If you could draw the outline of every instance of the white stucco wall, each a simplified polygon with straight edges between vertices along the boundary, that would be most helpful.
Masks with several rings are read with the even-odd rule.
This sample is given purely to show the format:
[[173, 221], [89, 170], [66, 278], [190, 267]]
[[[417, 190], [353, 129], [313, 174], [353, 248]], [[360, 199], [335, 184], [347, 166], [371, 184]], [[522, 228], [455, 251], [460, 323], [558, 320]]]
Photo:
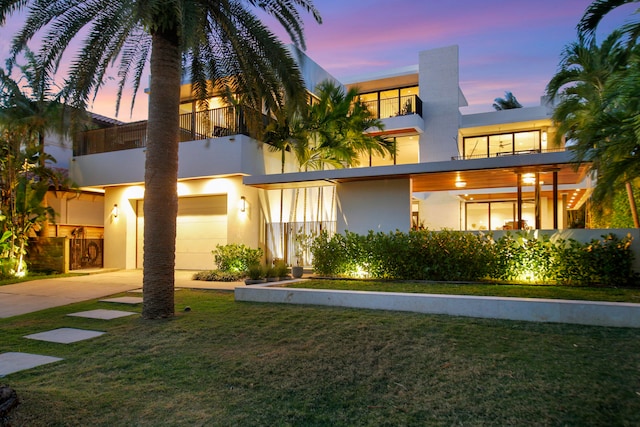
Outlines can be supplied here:
[[457, 138], [460, 119], [459, 106], [460, 102], [459, 89], [458, 47], [454, 46], [419, 52], [419, 95], [423, 102], [423, 116], [425, 121], [424, 132], [420, 139], [420, 162], [429, 162], [447, 160], [458, 155]]
[[376, 232], [409, 231], [411, 224], [411, 206], [410, 183], [409, 179], [395, 179], [393, 180], [358, 181], [338, 184], [336, 188], [337, 192], [337, 232], [343, 234], [346, 230], [360, 234], [366, 234], [371, 230]]
[[[227, 243], [241, 243], [254, 248], [263, 246], [260, 230], [263, 219], [260, 207], [259, 193], [263, 190], [242, 186], [242, 176], [221, 178], [211, 178], [183, 181], [178, 182], [178, 194], [180, 198], [219, 195], [225, 195], [227, 200]], [[139, 258], [143, 252], [139, 247], [138, 232], [137, 210], [138, 201], [143, 200], [144, 194], [143, 186], [127, 186], [107, 187], [105, 194], [104, 239], [105, 268], [114, 268], [133, 269], [142, 266]], [[246, 198], [246, 209], [244, 213], [240, 211], [241, 196]], [[118, 205], [119, 214], [117, 218], [112, 215], [111, 211], [114, 204]], [[202, 266], [202, 269], [212, 268], [212, 265]], [[211, 251], [216, 246], [212, 243]]]
[[[267, 150], [264, 145], [244, 135], [235, 135], [230, 137], [226, 137], [180, 143], [179, 150], [179, 166], [178, 175], [179, 179], [213, 176], [244, 174], [251, 175], [280, 172], [280, 161], [277, 153], [267, 153], [263, 155]], [[144, 181], [145, 159], [145, 148], [126, 150], [73, 157], [70, 167], [70, 178], [81, 187], [140, 183]]]

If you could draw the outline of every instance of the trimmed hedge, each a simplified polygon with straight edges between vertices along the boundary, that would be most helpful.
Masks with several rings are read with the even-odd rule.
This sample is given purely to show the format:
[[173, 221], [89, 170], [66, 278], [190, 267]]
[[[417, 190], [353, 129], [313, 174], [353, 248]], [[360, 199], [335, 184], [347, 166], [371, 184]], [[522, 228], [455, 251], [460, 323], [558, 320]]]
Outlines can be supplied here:
[[558, 239], [553, 241], [546, 235], [536, 238], [533, 232], [508, 233], [496, 241], [491, 233], [487, 234], [447, 230], [442, 231], [421, 230], [408, 232], [378, 233], [370, 232], [365, 236], [350, 232], [329, 237], [327, 233], [322, 234], [314, 240], [311, 246], [314, 271], [319, 275], [337, 277], [362, 277], [404, 280], [477, 281], [481, 280], [576, 285], [631, 285], [636, 283], [636, 275], [633, 271], [633, 253], [630, 248], [631, 235], [621, 239], [611, 233], [588, 243], [582, 243], [572, 239]]

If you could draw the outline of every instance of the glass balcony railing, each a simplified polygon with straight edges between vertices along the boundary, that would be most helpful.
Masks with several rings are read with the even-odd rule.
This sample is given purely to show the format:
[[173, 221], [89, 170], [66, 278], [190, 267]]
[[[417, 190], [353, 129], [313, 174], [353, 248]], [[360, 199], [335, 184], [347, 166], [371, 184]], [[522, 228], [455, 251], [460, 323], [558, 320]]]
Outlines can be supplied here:
[[364, 105], [368, 108], [375, 118], [382, 119], [393, 117], [416, 114], [422, 117], [422, 100], [416, 95], [409, 95], [390, 98], [385, 98], [369, 101], [362, 101]]
[[[180, 114], [180, 142], [199, 140], [241, 134], [249, 135], [248, 129], [243, 112], [240, 108], [232, 106], [193, 113]], [[146, 147], [147, 141], [147, 120], [124, 125], [86, 131], [78, 134], [74, 141], [73, 155], [77, 156]]]

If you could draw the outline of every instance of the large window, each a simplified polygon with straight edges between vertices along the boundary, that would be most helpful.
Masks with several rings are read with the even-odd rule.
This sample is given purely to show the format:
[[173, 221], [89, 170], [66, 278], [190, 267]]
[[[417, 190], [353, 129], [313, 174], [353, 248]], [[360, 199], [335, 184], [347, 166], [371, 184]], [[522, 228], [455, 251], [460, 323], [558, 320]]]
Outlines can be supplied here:
[[463, 142], [463, 148], [464, 158], [473, 158], [490, 157], [525, 153], [538, 152], [541, 150], [541, 130], [528, 131], [487, 135], [468, 137], [464, 137]]
[[359, 167], [395, 165], [404, 164], [411, 164], [419, 162], [419, 136], [394, 137], [393, 139], [396, 147], [396, 152], [395, 156], [388, 156], [382, 157], [376, 154], [368, 155], [364, 155], [359, 158]]
[[365, 104], [375, 117], [382, 119], [396, 116], [420, 113], [420, 106], [416, 105], [418, 90], [418, 86], [410, 86], [412, 87], [399, 88], [360, 94], [358, 99]]
[[[469, 202], [465, 203], [466, 220], [466, 230], [503, 230], [518, 229], [517, 224], [517, 202], [513, 201], [498, 201], [494, 202]], [[535, 226], [535, 204], [533, 200], [525, 200], [522, 204], [522, 213], [523, 223], [521, 228], [529, 228]]]

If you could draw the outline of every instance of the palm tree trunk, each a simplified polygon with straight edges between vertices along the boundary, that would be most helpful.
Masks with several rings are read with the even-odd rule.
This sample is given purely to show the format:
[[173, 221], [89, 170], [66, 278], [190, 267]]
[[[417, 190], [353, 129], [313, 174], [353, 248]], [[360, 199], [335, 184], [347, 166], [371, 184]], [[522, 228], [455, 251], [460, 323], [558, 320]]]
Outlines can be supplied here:
[[142, 317], [149, 319], [165, 318], [174, 316], [174, 283], [176, 228], [176, 221], [178, 204], [177, 189], [178, 165], [180, 86], [181, 78], [181, 58], [177, 35], [154, 33], [152, 37], [152, 52], [150, 64], [151, 74], [148, 129], [148, 141], [146, 153], [144, 209], [145, 214], [144, 229], [143, 284], [143, 304]]
[[634, 223], [634, 227], [636, 228], [640, 228], [640, 222], [638, 217], [638, 213], [634, 197], [633, 188], [630, 181], [626, 181], [626, 188], [630, 207]]

